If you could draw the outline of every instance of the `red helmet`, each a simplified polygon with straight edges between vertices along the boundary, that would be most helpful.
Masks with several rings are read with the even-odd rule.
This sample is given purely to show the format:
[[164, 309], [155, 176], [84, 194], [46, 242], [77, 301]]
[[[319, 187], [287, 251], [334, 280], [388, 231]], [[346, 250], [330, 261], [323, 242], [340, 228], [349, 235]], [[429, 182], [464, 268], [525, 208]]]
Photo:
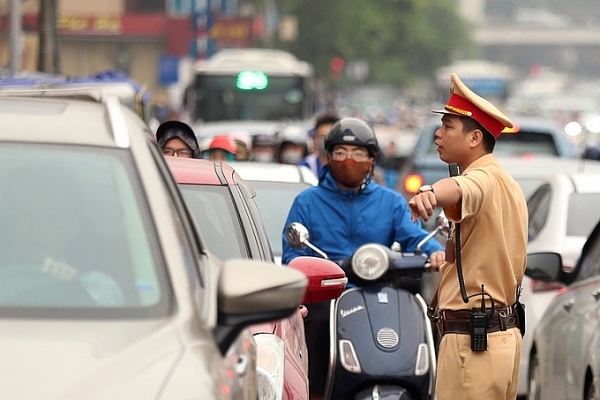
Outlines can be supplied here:
[[208, 150], [216, 149], [220, 149], [228, 152], [232, 154], [236, 154], [237, 150], [237, 145], [233, 137], [224, 135], [215, 136], [209, 145]]

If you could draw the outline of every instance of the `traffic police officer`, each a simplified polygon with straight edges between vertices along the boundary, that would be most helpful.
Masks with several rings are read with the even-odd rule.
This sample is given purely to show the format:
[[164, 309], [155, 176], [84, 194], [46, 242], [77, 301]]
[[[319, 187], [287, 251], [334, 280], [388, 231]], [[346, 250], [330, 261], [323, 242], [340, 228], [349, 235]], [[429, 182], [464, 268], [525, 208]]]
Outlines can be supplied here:
[[519, 185], [495, 159], [492, 153], [496, 141], [504, 129], [513, 127], [513, 123], [496, 107], [470, 90], [456, 74], [451, 74], [452, 91], [444, 110], [433, 111], [441, 114], [442, 125], [435, 133], [435, 141], [440, 159], [448, 163], [456, 163], [460, 168], [460, 175], [439, 180], [432, 185], [423, 187], [409, 202], [413, 221], [421, 218], [427, 222], [435, 207], [442, 207], [446, 216], [452, 223], [451, 235], [446, 246], [446, 261], [440, 268], [442, 278], [436, 295], [431, 305], [439, 304], [439, 310], [432, 314], [438, 324], [442, 337], [439, 349], [436, 391], [439, 400], [471, 399], [514, 400], [516, 395], [522, 338], [519, 328], [518, 293], [526, 266], [526, 256], [528, 217], [525, 197]]

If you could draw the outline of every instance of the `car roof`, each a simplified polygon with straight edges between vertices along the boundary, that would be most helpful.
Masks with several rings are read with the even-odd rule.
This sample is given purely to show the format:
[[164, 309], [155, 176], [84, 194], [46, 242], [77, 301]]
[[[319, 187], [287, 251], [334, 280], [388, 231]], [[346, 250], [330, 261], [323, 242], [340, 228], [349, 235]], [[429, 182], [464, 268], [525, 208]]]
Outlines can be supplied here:
[[549, 176], [557, 173], [566, 172], [572, 173], [581, 172], [593, 172], [600, 173], [600, 161], [579, 159], [575, 158], [563, 158], [548, 156], [533, 156], [529, 157], [509, 156], [494, 156], [505, 168], [509, 173], [515, 177], [536, 176]]
[[283, 182], [290, 183], [306, 183], [311, 185], [315, 185], [319, 182], [316, 176], [308, 167], [288, 164], [248, 161], [241, 161], [237, 162], [228, 162], [244, 180], [249, 181]]
[[[104, 103], [88, 100], [82, 100], [70, 98], [55, 98], [12, 96], [0, 96], [0, 112], [3, 128], [0, 132], [0, 140], [52, 143], [64, 143], [116, 147], [129, 147], [129, 138], [130, 128], [134, 123], [137, 131], [143, 123], [134, 112], [121, 106], [119, 99], [113, 96], [108, 96]], [[149, 135], [151, 135], [150, 129], [144, 128]], [[53, 127], [50, 131], [47, 126]]]
[[239, 176], [233, 168], [226, 163], [208, 161], [208, 160], [186, 158], [180, 157], [171, 157], [167, 156], [165, 158], [170, 169], [177, 183], [182, 184], [211, 185], [236, 185], [240, 180]]
[[561, 173], [577, 173], [583, 171], [590, 173], [600, 173], [600, 161], [564, 158], [548, 156], [545, 157], [534, 156], [530, 157], [496, 157], [497, 160], [505, 169], [521, 186], [527, 198], [544, 182], [548, 180], [553, 175]]
[[562, 172], [551, 176], [548, 180], [548, 182], [566, 180], [570, 181], [576, 193], [600, 193], [600, 171], [591, 172], [587, 171], [582, 172], [578, 171], [576, 172], [570, 171], [568, 172]]

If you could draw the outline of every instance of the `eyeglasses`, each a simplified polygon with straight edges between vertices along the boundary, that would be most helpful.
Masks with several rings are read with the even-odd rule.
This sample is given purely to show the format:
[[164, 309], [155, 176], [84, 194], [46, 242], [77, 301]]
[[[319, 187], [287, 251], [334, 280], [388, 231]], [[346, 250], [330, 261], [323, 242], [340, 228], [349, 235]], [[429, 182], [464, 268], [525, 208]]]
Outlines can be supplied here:
[[170, 156], [178, 155], [176, 156], [181, 157], [191, 158], [193, 154], [192, 150], [188, 149], [181, 149], [175, 150], [177, 149], [167, 148], [166, 147], [162, 149], [162, 151], [163, 155]]
[[331, 153], [332, 160], [337, 161], [345, 161], [348, 157], [357, 162], [367, 161], [370, 158], [369, 153], [361, 150], [355, 150], [351, 152], [348, 152], [344, 150], [336, 150]]

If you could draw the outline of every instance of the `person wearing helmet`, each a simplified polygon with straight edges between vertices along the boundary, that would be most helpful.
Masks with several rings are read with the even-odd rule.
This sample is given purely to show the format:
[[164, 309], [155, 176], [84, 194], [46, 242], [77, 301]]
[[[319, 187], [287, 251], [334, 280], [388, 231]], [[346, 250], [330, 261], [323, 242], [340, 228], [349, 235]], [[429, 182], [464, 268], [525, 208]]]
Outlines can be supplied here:
[[233, 137], [226, 135], [218, 135], [220, 136], [215, 136], [204, 153], [204, 158], [205, 158], [211, 161], [234, 161], [237, 150], [237, 146], [236, 142]]
[[164, 122], [157, 127], [156, 136], [157, 143], [165, 156], [172, 156], [190, 158], [200, 158], [200, 152], [198, 142], [194, 132], [190, 126], [180, 121], [174, 120]]
[[272, 136], [268, 134], [264, 133], [260, 133], [253, 136], [252, 141], [252, 160], [260, 162], [273, 162], [275, 159], [275, 153], [276, 149], [275, 142]]
[[284, 128], [278, 135], [278, 142], [276, 160], [277, 162], [285, 164], [290, 164], [297, 165], [302, 159], [308, 155], [308, 133], [301, 126], [291, 125]]
[[[358, 118], [343, 118], [332, 126], [324, 141], [324, 145], [328, 154], [327, 163], [320, 172], [318, 185], [305, 190], [296, 197], [290, 209], [285, 226], [297, 221], [309, 229], [312, 243], [329, 255], [332, 260], [346, 260], [360, 246], [367, 243], [377, 243], [390, 247], [396, 242], [407, 252], [414, 251], [417, 245], [429, 233], [418, 223], [412, 223], [410, 210], [404, 197], [397, 192], [379, 185], [372, 178], [374, 166], [380, 150], [375, 133], [367, 123]], [[308, 304], [309, 313], [305, 319], [305, 331], [308, 350], [311, 399], [320, 399], [324, 393], [329, 355], [329, 302]], [[430, 257], [432, 268], [437, 268], [443, 263], [445, 254], [442, 245], [434, 240], [430, 240], [421, 249]], [[297, 256], [320, 256], [309, 248], [296, 250], [287, 243], [284, 230], [282, 236], [283, 246], [282, 263], [287, 264]]]

